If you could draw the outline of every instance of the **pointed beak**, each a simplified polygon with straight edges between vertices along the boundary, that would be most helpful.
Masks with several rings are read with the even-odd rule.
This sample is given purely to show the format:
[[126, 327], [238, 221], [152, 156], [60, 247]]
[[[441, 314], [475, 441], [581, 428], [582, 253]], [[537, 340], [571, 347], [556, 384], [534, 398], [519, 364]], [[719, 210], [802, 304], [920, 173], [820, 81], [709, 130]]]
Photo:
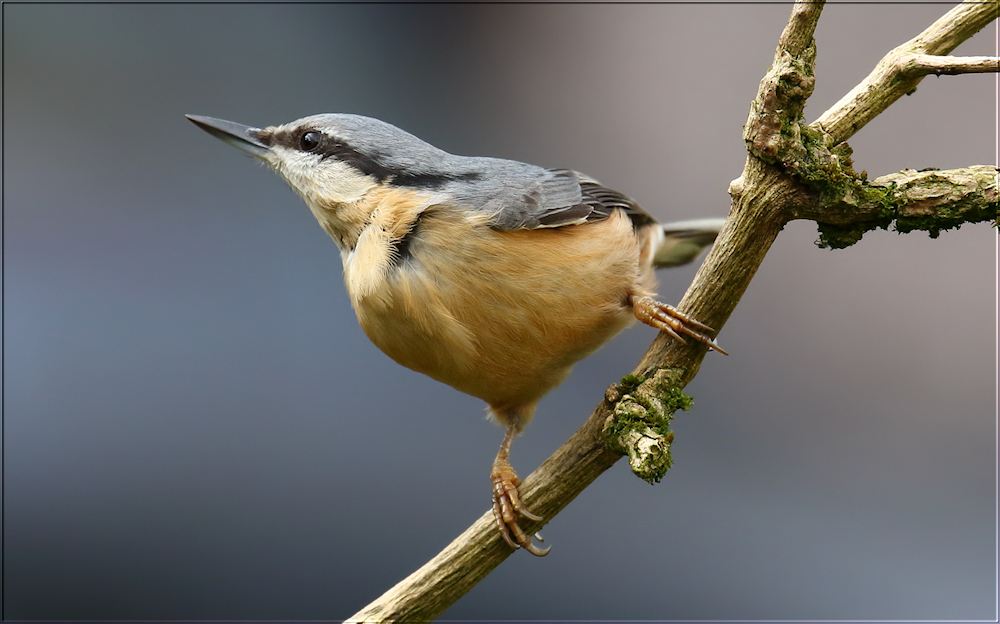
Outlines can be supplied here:
[[193, 123], [210, 134], [223, 141], [258, 158], [263, 158], [269, 151], [269, 146], [261, 142], [258, 138], [261, 129], [251, 127], [220, 119], [196, 115], [184, 115]]

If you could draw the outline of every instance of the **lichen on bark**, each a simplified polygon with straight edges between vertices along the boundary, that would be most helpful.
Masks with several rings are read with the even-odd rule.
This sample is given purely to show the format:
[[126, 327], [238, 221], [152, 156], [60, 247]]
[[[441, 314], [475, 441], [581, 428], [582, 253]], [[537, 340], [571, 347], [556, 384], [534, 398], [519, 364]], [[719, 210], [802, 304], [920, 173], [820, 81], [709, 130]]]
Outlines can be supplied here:
[[[906, 170], [880, 177], [865, 185], [868, 189], [881, 191], [884, 195], [867, 196], [867, 203], [859, 203], [846, 212], [867, 213], [867, 217], [855, 219], [846, 223], [829, 223], [818, 219], [819, 237], [817, 244], [821, 247], [835, 249], [847, 247], [860, 240], [864, 233], [877, 228], [892, 229], [900, 233], [925, 230], [931, 238], [935, 238], [943, 231], [959, 228], [962, 224], [989, 221], [996, 223], [998, 209], [997, 168], [990, 166], [976, 166], [953, 170]], [[844, 206], [839, 206], [842, 215]]]
[[676, 409], [689, 410], [693, 400], [679, 388], [684, 373], [682, 369], [659, 369], [648, 379], [632, 375], [626, 376], [619, 385], [609, 390], [607, 399], [615, 405], [612, 413], [605, 421], [602, 433], [606, 446], [614, 452], [627, 455], [633, 473], [651, 484], [658, 482], [672, 465], [670, 446], [675, 436], [669, 426]]

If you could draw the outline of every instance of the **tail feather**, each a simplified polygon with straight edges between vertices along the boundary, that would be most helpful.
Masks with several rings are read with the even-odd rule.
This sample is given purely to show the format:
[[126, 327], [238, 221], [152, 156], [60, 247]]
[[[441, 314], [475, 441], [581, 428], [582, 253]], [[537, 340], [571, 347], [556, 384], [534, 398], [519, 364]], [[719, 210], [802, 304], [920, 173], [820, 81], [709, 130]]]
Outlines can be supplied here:
[[653, 262], [654, 268], [663, 268], [677, 266], [692, 262], [702, 250], [714, 242], [726, 219], [712, 218], [676, 222], [663, 225], [664, 238], [654, 256]]

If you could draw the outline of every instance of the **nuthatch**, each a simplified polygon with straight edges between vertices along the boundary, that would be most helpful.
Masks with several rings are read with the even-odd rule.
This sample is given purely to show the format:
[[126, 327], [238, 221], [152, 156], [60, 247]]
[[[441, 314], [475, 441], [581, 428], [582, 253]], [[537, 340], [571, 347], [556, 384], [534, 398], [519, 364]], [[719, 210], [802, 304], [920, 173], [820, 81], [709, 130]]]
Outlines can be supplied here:
[[508, 544], [540, 556], [545, 554], [518, 525], [517, 514], [541, 522], [518, 499], [519, 480], [508, 459], [512, 442], [532, 418], [539, 399], [566, 378], [572, 366], [637, 319], [682, 340], [687, 336], [725, 354], [706, 334], [709, 327], [654, 299], [654, 268], [686, 264], [715, 239], [723, 220], [711, 219], [662, 226], [631, 199], [575, 171], [543, 168], [509, 160], [451, 155], [387, 123], [355, 114], [322, 114], [263, 130], [193, 114], [187, 118], [210, 134], [268, 163], [304, 200], [320, 224], [340, 248], [347, 291], [361, 327], [376, 346], [400, 364], [485, 401], [492, 415], [507, 431], [492, 468], [493, 508], [499, 531]]

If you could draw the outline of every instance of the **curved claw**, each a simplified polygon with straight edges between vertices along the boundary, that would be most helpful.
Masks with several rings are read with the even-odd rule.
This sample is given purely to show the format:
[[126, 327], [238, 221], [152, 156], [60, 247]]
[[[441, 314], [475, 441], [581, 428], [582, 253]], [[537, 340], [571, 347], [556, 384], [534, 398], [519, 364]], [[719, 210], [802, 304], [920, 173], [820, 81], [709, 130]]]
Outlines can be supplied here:
[[540, 548], [533, 543], [531, 539], [518, 524], [518, 514], [529, 520], [539, 523], [545, 519], [529, 511], [519, 499], [517, 487], [520, 481], [507, 461], [497, 461], [491, 476], [493, 483], [493, 512], [500, 535], [511, 548], [522, 548], [533, 555], [538, 556], [546, 556], [551, 548]]
[[672, 306], [665, 304], [647, 296], [632, 296], [631, 301], [635, 316], [642, 322], [668, 333], [672, 337], [683, 342], [683, 335], [689, 336], [699, 342], [703, 343], [711, 349], [725, 355], [729, 354], [716, 344], [711, 338], [697, 330], [710, 332], [714, 330], [710, 327], [681, 312]]
[[709, 340], [706, 344], [710, 347], [710, 349], [715, 351], [723, 355], [729, 355], [729, 353], [720, 347], [713, 341]]
[[666, 322], [655, 316], [643, 322], [653, 327], [669, 334], [673, 338], [681, 342], [685, 342], [687, 341]]
[[[528, 552], [534, 555], [539, 556], [544, 556], [548, 554], [552, 547], [547, 547], [543, 549], [538, 548], [532, 544], [531, 548], [527, 548]], [[536, 532], [533, 537], [540, 542], [544, 542], [543, 538], [539, 532]]]
[[546, 556], [551, 550], [551, 546], [543, 549], [539, 548], [529, 541], [524, 547], [526, 551], [527, 551], [533, 555], [540, 557]]
[[674, 307], [664, 303], [659, 303], [661, 308], [667, 311], [668, 314], [680, 320], [684, 323], [695, 327], [704, 331], [714, 331], [712, 327], [698, 321], [688, 315], [684, 314]]

